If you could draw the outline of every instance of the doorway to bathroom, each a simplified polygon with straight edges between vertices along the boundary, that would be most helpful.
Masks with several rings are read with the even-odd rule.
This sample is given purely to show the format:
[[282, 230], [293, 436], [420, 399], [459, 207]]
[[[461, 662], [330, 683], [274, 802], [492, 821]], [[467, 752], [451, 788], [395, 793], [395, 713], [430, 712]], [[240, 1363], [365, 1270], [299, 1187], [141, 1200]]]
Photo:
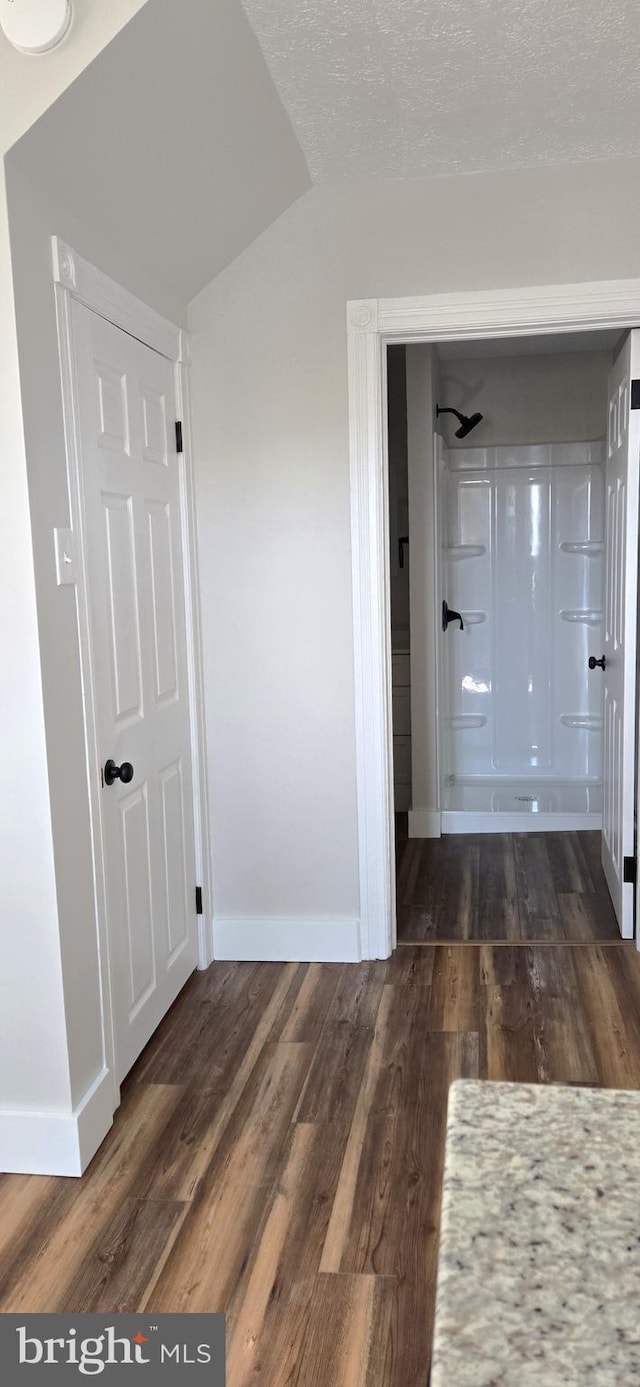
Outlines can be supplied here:
[[[637, 329], [640, 319], [640, 279], [631, 279], [485, 289], [407, 297], [352, 300], [347, 303], [347, 331], [353, 607], [354, 615], [354, 669], [360, 944], [363, 958], [387, 958], [397, 942], [394, 837], [394, 792], [388, 488], [387, 346], [503, 339], [614, 330], [617, 340]], [[609, 700], [609, 713], [618, 717], [603, 715], [603, 733], [609, 736], [622, 717], [623, 732], [614, 739], [623, 749], [617, 797], [603, 793], [603, 819], [618, 830], [609, 834], [608, 851], [616, 854], [616, 885], [630, 930], [634, 930], [636, 887], [635, 825], [637, 797], [636, 760], [635, 645], [637, 621], [637, 543], [624, 545], [626, 579], [615, 590], [625, 596], [622, 608], [625, 639], [624, 658], [612, 660], [608, 673], [622, 684]], [[633, 362], [633, 375], [621, 377], [608, 403], [607, 450], [613, 455], [623, 444], [632, 463], [631, 517], [637, 519], [640, 404], [640, 362]], [[605, 509], [605, 523], [620, 532], [626, 492], [615, 482], [616, 502]], [[605, 535], [605, 571], [608, 556], [620, 553], [617, 543], [607, 544]], [[435, 729], [434, 719], [425, 717], [420, 726]], [[410, 656], [411, 679], [417, 655], [413, 647]], [[629, 359], [619, 354], [618, 363], [632, 365]], [[412, 755], [416, 732], [411, 722]], [[412, 809], [416, 790], [412, 782]]]
[[624, 794], [635, 799], [635, 661], [638, 447], [630, 381], [639, 370], [638, 335], [612, 330], [392, 346], [387, 347], [389, 554], [397, 942], [614, 942], [633, 934], [633, 848], [623, 844]]

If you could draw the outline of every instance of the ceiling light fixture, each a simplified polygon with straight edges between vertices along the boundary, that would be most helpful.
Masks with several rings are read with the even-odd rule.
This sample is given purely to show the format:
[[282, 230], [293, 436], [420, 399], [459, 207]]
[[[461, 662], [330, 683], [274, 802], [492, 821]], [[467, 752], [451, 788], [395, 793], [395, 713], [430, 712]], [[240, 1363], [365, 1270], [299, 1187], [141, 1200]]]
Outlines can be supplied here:
[[19, 52], [26, 54], [43, 54], [56, 47], [68, 33], [72, 18], [71, 0], [0, 0], [0, 25], [6, 37]]

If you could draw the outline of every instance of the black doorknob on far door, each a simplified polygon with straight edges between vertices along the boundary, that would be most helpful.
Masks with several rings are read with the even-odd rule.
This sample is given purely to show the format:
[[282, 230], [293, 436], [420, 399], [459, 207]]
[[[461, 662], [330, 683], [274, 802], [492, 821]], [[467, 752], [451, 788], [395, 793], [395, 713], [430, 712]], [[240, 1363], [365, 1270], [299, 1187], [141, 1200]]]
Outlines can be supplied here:
[[606, 660], [604, 654], [600, 659], [596, 659], [594, 656], [590, 656], [588, 662], [589, 669], [593, 671], [596, 667], [600, 667], [604, 671], [606, 667]]
[[117, 766], [113, 760], [109, 759], [106, 763], [104, 769], [104, 781], [107, 786], [112, 786], [118, 779], [124, 784], [129, 784], [132, 780], [134, 776], [134, 769], [131, 763], [124, 761], [121, 766]]

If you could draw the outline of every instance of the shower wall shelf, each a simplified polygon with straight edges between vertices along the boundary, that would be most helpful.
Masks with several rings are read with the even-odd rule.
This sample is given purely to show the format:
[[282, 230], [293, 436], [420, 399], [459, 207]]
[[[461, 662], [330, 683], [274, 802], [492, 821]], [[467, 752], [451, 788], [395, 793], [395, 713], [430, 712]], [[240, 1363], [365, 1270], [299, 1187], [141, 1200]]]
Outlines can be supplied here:
[[559, 721], [566, 727], [584, 730], [592, 733], [602, 731], [603, 723], [602, 717], [594, 716], [562, 714]]
[[603, 619], [603, 611], [596, 609], [576, 609], [574, 610], [566, 609], [560, 611], [560, 616], [562, 620], [574, 624], [584, 624], [588, 626], [597, 626], [601, 624]]
[[459, 731], [480, 728], [486, 725], [488, 717], [484, 716], [461, 715], [459, 716], [453, 716], [447, 720], [449, 725], [453, 731]]
[[467, 545], [450, 546], [446, 547], [444, 552], [449, 559], [457, 561], [469, 558], [480, 557], [486, 553], [486, 546], [482, 545]]
[[590, 541], [568, 541], [560, 543], [560, 548], [562, 552], [581, 555], [588, 557], [595, 557], [603, 554], [604, 545], [603, 541], [588, 540]]
[[470, 625], [483, 624], [487, 618], [486, 612], [482, 611], [463, 611], [462, 614], [465, 625]]

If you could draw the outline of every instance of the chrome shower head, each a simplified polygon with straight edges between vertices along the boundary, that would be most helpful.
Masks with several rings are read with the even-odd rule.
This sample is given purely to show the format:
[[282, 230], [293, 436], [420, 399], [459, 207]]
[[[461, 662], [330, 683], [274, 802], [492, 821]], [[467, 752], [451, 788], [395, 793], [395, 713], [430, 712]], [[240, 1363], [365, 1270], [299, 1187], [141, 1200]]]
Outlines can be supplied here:
[[450, 413], [456, 416], [460, 423], [460, 427], [455, 432], [455, 437], [459, 439], [465, 438], [483, 419], [483, 415], [478, 412], [469, 417], [464, 415], [454, 408], [446, 407], [440, 407], [436, 404], [436, 416], [438, 417], [442, 414]]

